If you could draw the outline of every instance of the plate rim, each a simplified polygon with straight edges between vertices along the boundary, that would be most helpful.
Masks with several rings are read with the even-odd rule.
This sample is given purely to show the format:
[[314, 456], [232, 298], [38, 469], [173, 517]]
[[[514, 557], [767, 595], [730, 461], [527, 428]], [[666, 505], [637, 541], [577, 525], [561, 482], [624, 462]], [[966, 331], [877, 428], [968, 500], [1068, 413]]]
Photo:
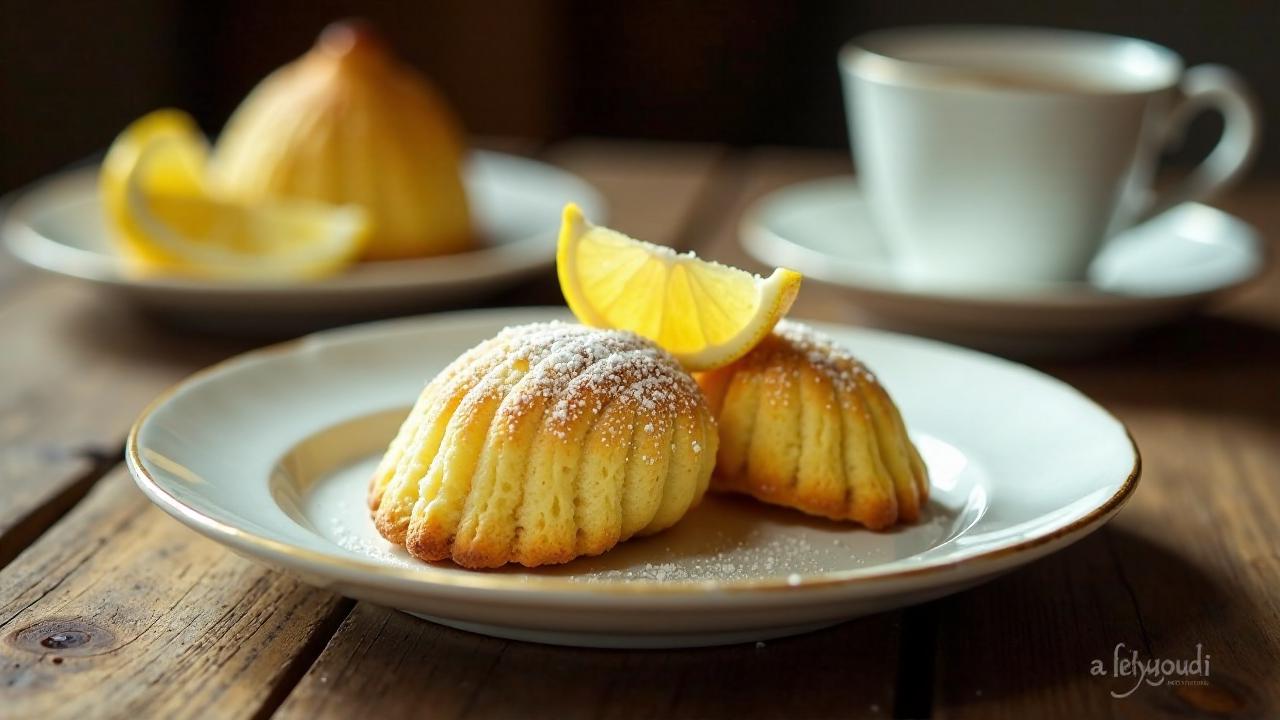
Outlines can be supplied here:
[[[359, 294], [434, 288], [518, 276], [554, 262], [554, 228], [549, 225], [545, 233], [529, 233], [512, 242], [445, 255], [380, 262], [397, 264], [397, 273], [391, 277], [360, 277], [350, 272], [304, 282], [229, 282], [174, 276], [131, 277], [120, 270], [120, 265], [97, 253], [59, 241], [33, 228], [25, 212], [35, 196], [59, 183], [89, 182], [89, 177], [97, 174], [97, 161], [74, 164], [41, 177], [0, 199], [0, 244], [13, 257], [33, 268], [101, 286], [139, 292], [237, 296], [246, 294], [301, 297], [306, 295]], [[584, 195], [578, 201], [593, 206], [599, 221], [606, 221], [610, 205], [600, 189], [578, 174], [558, 165], [535, 158], [492, 150], [473, 148], [468, 151], [466, 163], [475, 161], [512, 164], [554, 171]], [[458, 268], [465, 266], [480, 269], [456, 278]], [[495, 266], [494, 259], [500, 255], [508, 258], [504, 266]], [[62, 260], [49, 260], [54, 255], [66, 255]]]
[[420, 567], [400, 567], [326, 553], [287, 543], [223, 522], [187, 504], [164, 488], [144, 465], [139, 444], [140, 430], [154, 412], [182, 391], [234, 366], [303, 349], [319, 335], [358, 334], [403, 324], [407, 326], [430, 321], [462, 320], [469, 316], [564, 313], [564, 308], [545, 306], [472, 309], [419, 315], [362, 323], [314, 333], [240, 353], [198, 370], [167, 388], [148, 403], [131, 426], [126, 441], [125, 462], [136, 484], [152, 502], [188, 527], [233, 549], [240, 548], [257, 558], [287, 558], [312, 567], [347, 570], [347, 577], [411, 583], [418, 587], [537, 594], [546, 592], [595, 597], [682, 596], [712, 592], [727, 594], [820, 591], [865, 586], [898, 580], [913, 579], [986, 564], [969, 577], [998, 573], [1004, 568], [990, 564], [1057, 542], [1071, 542], [1106, 521], [1131, 498], [1139, 483], [1143, 464], [1140, 450], [1129, 428], [1104, 407], [1069, 384], [1040, 371], [990, 354], [925, 338], [867, 328], [860, 330], [945, 348], [1020, 367], [1067, 388], [1117, 423], [1127, 438], [1133, 457], [1131, 468], [1115, 492], [1079, 518], [1048, 533], [958, 559], [937, 561], [915, 567], [876, 572], [874, 568], [862, 568], [802, 576], [797, 583], [788, 577], [766, 580], [714, 580], [700, 581], [592, 583], [560, 576], [519, 576], [481, 572], [456, 573], [424, 564]]
[[[1088, 283], [1062, 283], [1043, 292], [981, 292], [969, 293], [945, 289], [909, 288], [886, 283], [866, 282], [823, 270], [815, 273], [811, 269], [827, 267], [821, 262], [808, 263], [809, 269], [797, 268], [808, 276], [827, 285], [867, 296], [904, 301], [945, 301], [950, 304], [977, 307], [1019, 309], [1097, 309], [1107, 307], [1145, 307], [1173, 302], [1194, 303], [1237, 290], [1257, 281], [1263, 276], [1273, 260], [1271, 248], [1254, 225], [1224, 210], [1204, 203], [1187, 202], [1192, 205], [1219, 215], [1244, 229], [1248, 237], [1247, 243], [1257, 261], [1248, 273], [1228, 283], [1194, 292], [1156, 295], [1128, 295], [1088, 289]], [[784, 255], [803, 254], [823, 258], [836, 257], [803, 245], [768, 228], [763, 221], [767, 208], [786, 199], [817, 188], [844, 185], [859, 187], [857, 175], [847, 173], [803, 180], [774, 189], [753, 200], [742, 214], [736, 229], [740, 245], [757, 261], [786, 265]], [[849, 262], [847, 258], [838, 258], [842, 263]]]

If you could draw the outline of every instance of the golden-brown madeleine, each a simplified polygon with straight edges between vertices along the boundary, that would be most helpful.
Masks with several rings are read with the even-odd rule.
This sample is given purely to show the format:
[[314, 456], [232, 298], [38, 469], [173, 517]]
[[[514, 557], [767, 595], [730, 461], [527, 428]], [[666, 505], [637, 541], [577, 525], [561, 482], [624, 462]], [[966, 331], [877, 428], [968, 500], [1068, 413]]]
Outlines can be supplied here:
[[742, 358], [726, 367], [696, 375], [720, 426], [720, 445], [711, 489], [744, 493], [763, 501], [838, 520], [854, 520], [874, 529], [917, 520], [930, 492], [927, 469], [909, 437], [898, 409], [873, 374], [847, 351], [828, 338], [799, 323], [782, 321], [764, 341]]
[[706, 492], [716, 454], [717, 434], [714, 420], [696, 384], [669, 354], [635, 334], [557, 323], [512, 327], [465, 353], [428, 384], [389, 447], [370, 484], [369, 502], [378, 532], [423, 561], [451, 560], [467, 568], [487, 568], [515, 562], [528, 566], [566, 562], [580, 556], [600, 554], [629, 537], [661, 531], [678, 521]]
[[363, 260], [386, 260], [455, 253], [473, 248], [476, 241], [463, 174], [466, 153], [464, 133], [450, 105], [428, 79], [400, 60], [366, 23], [345, 20], [327, 27], [311, 51], [262, 79], [229, 118], [210, 156], [208, 180], [219, 194], [252, 203], [273, 199], [312, 200], [328, 204], [361, 206], [372, 223], [363, 251]]

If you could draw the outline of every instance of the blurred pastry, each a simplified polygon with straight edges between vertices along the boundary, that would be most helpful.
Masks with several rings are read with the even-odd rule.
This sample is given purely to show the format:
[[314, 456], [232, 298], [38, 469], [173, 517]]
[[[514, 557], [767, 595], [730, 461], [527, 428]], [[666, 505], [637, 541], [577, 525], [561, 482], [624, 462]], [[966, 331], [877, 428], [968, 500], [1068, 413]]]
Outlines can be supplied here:
[[312, 50], [263, 79], [232, 115], [212, 152], [209, 182], [223, 196], [243, 201], [292, 198], [362, 206], [370, 217], [373, 231], [364, 248], [364, 259], [392, 259], [460, 252], [474, 245], [474, 239], [461, 172], [464, 148], [459, 125], [448, 105], [424, 77], [396, 59], [366, 26], [347, 21], [326, 28]]
[[465, 353], [428, 384], [392, 442], [370, 483], [369, 502], [378, 532], [424, 561], [450, 560], [467, 568], [490, 568], [513, 562], [528, 566], [566, 562], [580, 556], [598, 554], [631, 537], [660, 531], [676, 523], [705, 494], [718, 446], [715, 422], [695, 382], [668, 353], [633, 333], [551, 322], [509, 328]]
[[711, 488], [748, 494], [762, 501], [837, 520], [853, 520], [875, 530], [918, 519], [930, 492], [926, 467], [910, 439], [896, 405], [871, 372], [842, 347], [802, 324], [784, 320], [756, 348], [730, 365], [696, 376], [720, 425], [720, 447]]

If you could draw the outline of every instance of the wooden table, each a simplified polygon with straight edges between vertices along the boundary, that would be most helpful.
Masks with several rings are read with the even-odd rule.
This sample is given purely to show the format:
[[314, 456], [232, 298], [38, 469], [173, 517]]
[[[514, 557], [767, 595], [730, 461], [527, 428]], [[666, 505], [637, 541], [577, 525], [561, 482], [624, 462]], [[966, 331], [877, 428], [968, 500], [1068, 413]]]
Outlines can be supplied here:
[[[719, 649], [633, 652], [565, 649], [497, 640], [431, 625], [379, 606], [338, 597], [247, 561], [184, 528], [144, 500], [121, 466], [121, 443], [133, 417], [152, 396], [191, 371], [249, 347], [247, 342], [190, 335], [159, 327], [103, 301], [90, 287], [21, 269], [0, 260], [0, 674], [0, 717], [550, 717], [1038, 717], [1280, 717], [1280, 309], [1280, 273], [1274, 272], [1207, 316], [1149, 335], [1130, 348], [1091, 360], [1041, 365], [1096, 398], [1128, 423], [1146, 458], [1143, 480], [1135, 498], [1108, 527], [1059, 554], [970, 592], [800, 637]], [[739, 151], [708, 145], [662, 145], [581, 140], [533, 151], [596, 182], [613, 206], [613, 224], [638, 236], [754, 268], [736, 245], [736, 224], [745, 205], [766, 191], [801, 179], [849, 171], [840, 154], [774, 149]], [[1187, 658], [1200, 646], [1211, 656], [1210, 685], [1145, 687], [1116, 700], [1132, 681], [1090, 675], [1095, 658], [1110, 666], [1118, 643], [1146, 658]], [[1273, 237], [1280, 236], [1280, 185], [1258, 180], [1221, 203]], [[793, 311], [796, 316], [858, 322], [857, 312], [836, 292], [810, 282]], [[549, 277], [496, 300], [497, 305], [559, 300]]]

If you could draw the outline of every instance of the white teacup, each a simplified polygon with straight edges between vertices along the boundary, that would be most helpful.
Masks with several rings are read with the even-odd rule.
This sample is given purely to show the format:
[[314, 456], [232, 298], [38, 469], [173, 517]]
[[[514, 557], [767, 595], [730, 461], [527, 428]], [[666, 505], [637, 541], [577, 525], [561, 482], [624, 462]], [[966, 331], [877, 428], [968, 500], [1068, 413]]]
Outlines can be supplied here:
[[[1255, 102], [1236, 74], [1218, 65], [1201, 65], [1187, 70], [1175, 52], [1139, 39], [1050, 29], [973, 26], [907, 28], [870, 33], [848, 42], [839, 55], [854, 154], [861, 186], [875, 222], [909, 277], [930, 283], [983, 288], [1082, 279], [1102, 243], [1113, 234], [1181, 202], [1205, 199], [1240, 177], [1257, 149], [1260, 120]], [[1150, 186], [1161, 149], [1179, 135], [1193, 116], [1205, 109], [1219, 110], [1225, 118], [1223, 135], [1210, 155], [1178, 186], [1156, 195]]]

